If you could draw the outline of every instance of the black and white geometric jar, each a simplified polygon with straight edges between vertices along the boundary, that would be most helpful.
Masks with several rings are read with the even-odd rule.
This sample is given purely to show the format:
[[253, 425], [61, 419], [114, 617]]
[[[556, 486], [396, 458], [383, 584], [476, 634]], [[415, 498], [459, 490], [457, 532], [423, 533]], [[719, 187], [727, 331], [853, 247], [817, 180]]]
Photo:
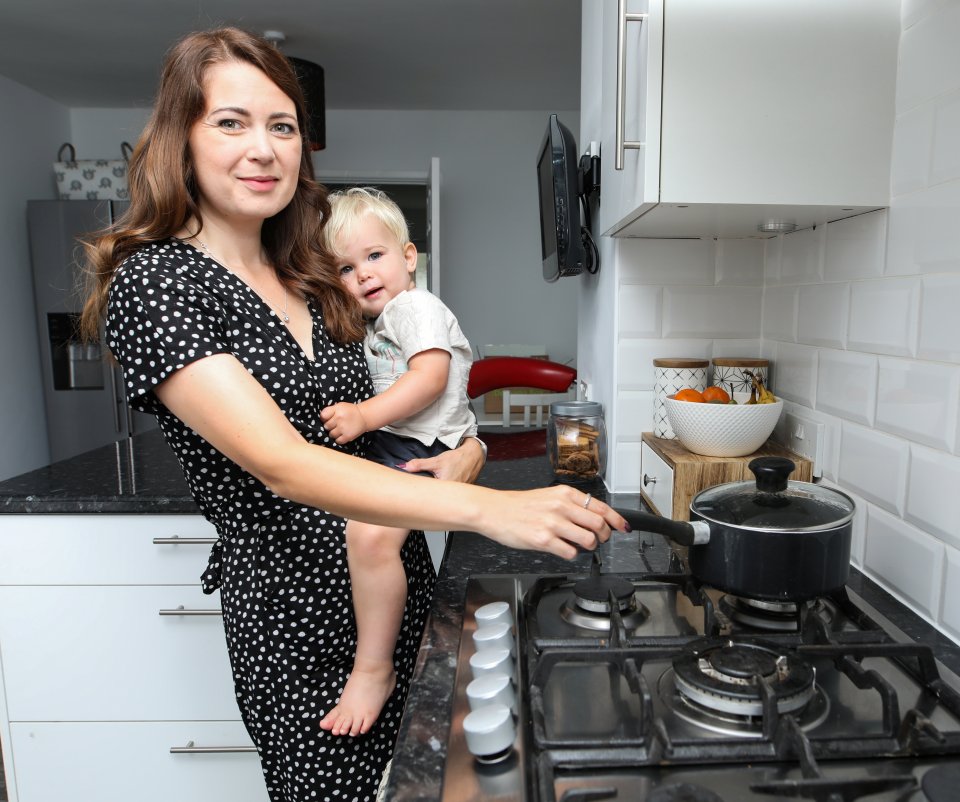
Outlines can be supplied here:
[[671, 427], [667, 418], [664, 399], [684, 388], [692, 388], [702, 392], [707, 387], [707, 372], [710, 361], [703, 359], [679, 358], [659, 358], [653, 360], [655, 371], [654, 400], [654, 422], [653, 431], [655, 436], [665, 439], [674, 439], [676, 436]]
[[721, 387], [732, 396], [734, 392], [750, 392], [752, 384], [750, 373], [754, 374], [768, 389], [769, 360], [757, 358], [733, 357], [715, 357], [713, 361], [713, 384]]

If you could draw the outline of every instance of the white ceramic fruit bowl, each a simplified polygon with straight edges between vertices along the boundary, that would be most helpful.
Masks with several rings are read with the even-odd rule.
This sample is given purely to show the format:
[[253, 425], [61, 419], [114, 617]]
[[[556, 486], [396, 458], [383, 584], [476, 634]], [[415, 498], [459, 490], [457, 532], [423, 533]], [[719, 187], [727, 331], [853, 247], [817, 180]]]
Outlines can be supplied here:
[[664, 399], [667, 418], [680, 443], [690, 452], [706, 456], [729, 457], [746, 455], [754, 452], [767, 440], [775, 427], [783, 408], [783, 401], [778, 399], [775, 403], [746, 405], [750, 393], [734, 393], [735, 405], [678, 401], [670, 396]]

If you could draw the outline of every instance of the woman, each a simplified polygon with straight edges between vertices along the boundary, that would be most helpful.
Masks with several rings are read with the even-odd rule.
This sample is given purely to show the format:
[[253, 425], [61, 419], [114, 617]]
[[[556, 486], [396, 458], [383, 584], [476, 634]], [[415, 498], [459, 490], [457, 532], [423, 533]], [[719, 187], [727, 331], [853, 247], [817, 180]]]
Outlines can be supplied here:
[[[121, 221], [87, 246], [94, 287], [83, 314], [85, 330], [94, 333], [106, 314], [106, 343], [122, 367], [131, 406], [154, 414], [180, 462], [192, 494], [220, 534], [201, 582], [206, 593], [220, 588], [227, 641], [241, 716], [258, 750], [272, 801], [371, 799], [392, 748], [434, 581], [422, 533], [409, 538], [403, 552], [409, 598], [396, 654], [398, 685], [376, 726], [362, 738], [337, 738], [320, 729], [319, 720], [336, 702], [346, 680], [356, 644], [344, 543], [344, 517], [419, 530], [469, 529], [509, 546], [538, 549], [569, 558], [580, 548], [592, 548], [626, 523], [607, 506], [570, 487], [523, 492], [498, 492], [454, 481], [428, 481], [361, 460], [362, 442], [339, 447], [326, 435], [319, 412], [333, 402], [364, 400], [372, 392], [359, 344], [364, 329], [355, 302], [342, 286], [318, 233], [329, 210], [324, 189], [314, 181], [304, 134], [304, 105], [294, 72], [273, 45], [233, 28], [188, 35], [168, 53], [154, 110], [130, 161], [131, 207]], [[450, 454], [409, 464], [409, 470], [432, 470], [442, 479], [474, 477], [480, 463], [476, 440]]]

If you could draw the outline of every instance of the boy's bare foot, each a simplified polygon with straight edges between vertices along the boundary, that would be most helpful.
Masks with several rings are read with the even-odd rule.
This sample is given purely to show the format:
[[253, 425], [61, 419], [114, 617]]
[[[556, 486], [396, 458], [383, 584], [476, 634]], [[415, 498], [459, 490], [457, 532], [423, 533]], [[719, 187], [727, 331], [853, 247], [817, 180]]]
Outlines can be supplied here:
[[337, 705], [320, 721], [321, 729], [328, 730], [333, 735], [345, 735], [354, 736], [368, 732], [396, 686], [396, 676], [391, 663], [371, 662], [364, 664], [358, 659], [354, 665]]

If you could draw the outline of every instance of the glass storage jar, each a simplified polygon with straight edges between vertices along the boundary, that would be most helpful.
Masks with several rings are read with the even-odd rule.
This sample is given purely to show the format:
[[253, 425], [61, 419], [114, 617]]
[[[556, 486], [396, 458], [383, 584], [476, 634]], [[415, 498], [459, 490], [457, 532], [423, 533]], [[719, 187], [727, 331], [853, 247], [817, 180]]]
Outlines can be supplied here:
[[607, 456], [607, 438], [602, 406], [599, 402], [583, 401], [563, 401], [551, 403], [547, 429], [547, 451], [554, 474], [561, 481], [572, 482], [592, 480], [605, 473]]

